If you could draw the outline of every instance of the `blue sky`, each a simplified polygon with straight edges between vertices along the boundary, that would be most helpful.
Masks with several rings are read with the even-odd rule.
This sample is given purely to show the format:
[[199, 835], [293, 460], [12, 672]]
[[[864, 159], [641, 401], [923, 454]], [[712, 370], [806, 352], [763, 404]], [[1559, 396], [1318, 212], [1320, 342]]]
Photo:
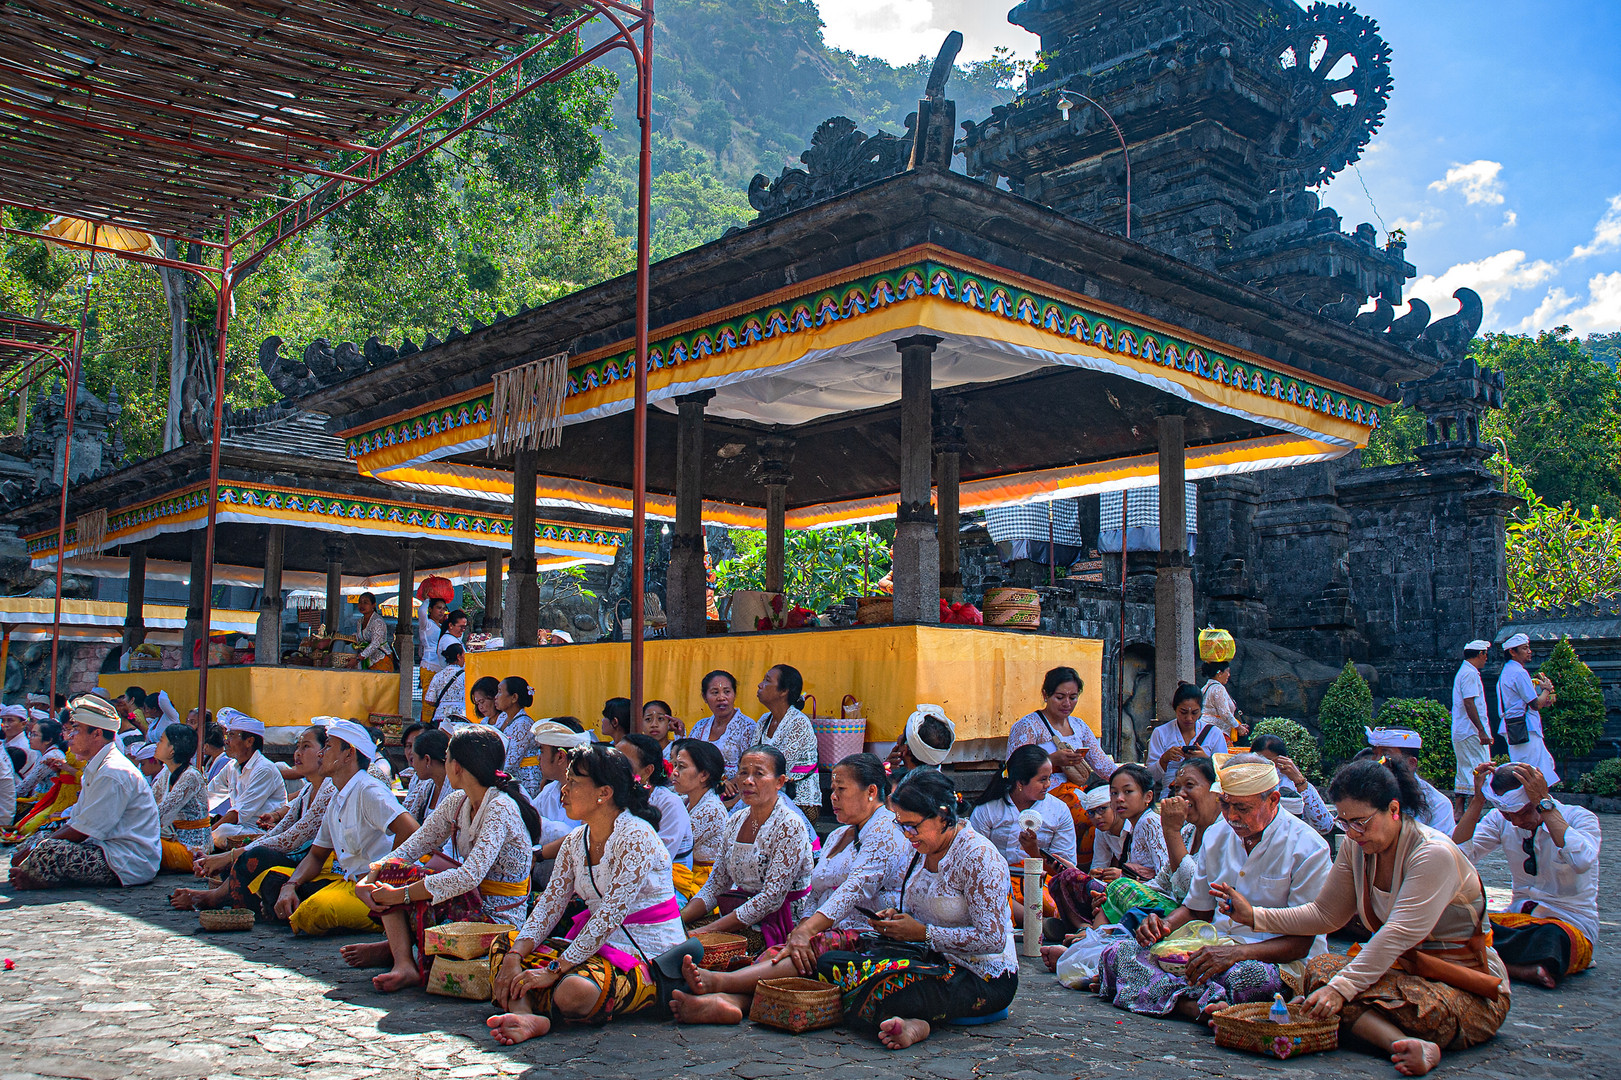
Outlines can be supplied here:
[[[1377, 20], [1393, 49], [1394, 87], [1384, 126], [1356, 170], [1340, 174], [1323, 195], [1343, 215], [1348, 231], [1361, 221], [1407, 230], [1409, 260], [1420, 270], [1407, 292], [1428, 300], [1439, 317], [1455, 310], [1452, 290], [1466, 285], [1480, 292], [1486, 304], [1486, 330], [1533, 331], [1567, 323], [1581, 334], [1621, 330], [1621, 2], [1579, 3], [1569, 0], [1357, 0], [1357, 9]], [[1033, 58], [1038, 39], [1006, 23], [1007, 0], [819, 0], [829, 44], [901, 63], [935, 51], [947, 30], [965, 31], [964, 59], [982, 59], [998, 44]]]

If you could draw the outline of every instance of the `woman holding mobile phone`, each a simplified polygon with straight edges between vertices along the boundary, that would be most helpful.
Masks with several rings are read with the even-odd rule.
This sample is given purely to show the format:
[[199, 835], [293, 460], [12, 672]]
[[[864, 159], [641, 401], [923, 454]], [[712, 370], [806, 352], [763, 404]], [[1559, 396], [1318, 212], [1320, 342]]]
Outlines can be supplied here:
[[748, 1014], [754, 990], [760, 979], [815, 975], [818, 957], [832, 949], [853, 949], [860, 934], [871, 930], [870, 920], [898, 903], [900, 882], [912, 852], [885, 803], [890, 788], [882, 762], [874, 755], [862, 753], [843, 758], [832, 770], [832, 805], [841, 827], [830, 834], [810, 878], [810, 913], [796, 925], [783, 945], [762, 952], [756, 963], [732, 973], [700, 969], [688, 959], [682, 964], [690, 993], [676, 992], [670, 1008], [677, 1021], [687, 1023], [738, 1023]]

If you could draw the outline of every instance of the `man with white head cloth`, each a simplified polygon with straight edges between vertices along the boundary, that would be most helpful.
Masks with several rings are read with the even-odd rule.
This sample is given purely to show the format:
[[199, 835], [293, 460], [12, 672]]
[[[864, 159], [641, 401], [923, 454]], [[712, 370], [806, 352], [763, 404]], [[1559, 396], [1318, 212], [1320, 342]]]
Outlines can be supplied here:
[[1546, 747], [1540, 710], [1556, 703], [1557, 697], [1552, 684], [1545, 675], [1531, 676], [1525, 666], [1532, 658], [1530, 639], [1525, 633], [1517, 633], [1503, 642], [1503, 649], [1508, 658], [1497, 683], [1500, 717], [1500, 730], [1508, 744], [1510, 761], [1530, 764], [1542, 770], [1549, 788], [1560, 782], [1553, 758]]
[[892, 785], [897, 784], [909, 772], [919, 768], [937, 769], [948, 757], [954, 745], [955, 725], [938, 705], [920, 704], [907, 720], [902, 738], [895, 743], [886, 763]]
[[231, 807], [213, 831], [214, 844], [221, 849], [226, 848], [234, 837], [250, 840], [263, 834], [274, 823], [260, 820], [284, 809], [287, 803], [286, 786], [279, 769], [263, 755], [264, 723], [227, 706], [219, 711], [218, 720], [226, 730], [226, 754], [230, 759], [224, 773]]
[[158, 810], [147, 779], [123, 754], [114, 740], [122, 720], [110, 703], [87, 694], [72, 701], [70, 749], [85, 764], [71, 822], [14, 855], [10, 877], [12, 888], [35, 889], [67, 885], [131, 886], [152, 881], [161, 863]]
[[39, 752], [33, 749], [28, 735], [29, 713], [23, 705], [0, 705], [0, 737], [3, 737], [5, 747], [13, 747], [22, 751], [25, 759], [23, 773], [31, 770], [39, 758]]
[[1419, 768], [1423, 739], [1419, 733], [1409, 729], [1389, 727], [1365, 728], [1365, 733], [1373, 756], [1397, 754], [1405, 758], [1425, 799], [1425, 806], [1415, 812], [1415, 820], [1449, 837], [1456, 825], [1456, 821], [1451, 800], [1420, 775]]
[[1463, 652], [1463, 660], [1453, 681], [1451, 737], [1453, 743], [1456, 766], [1453, 791], [1456, 813], [1461, 813], [1472, 795], [1474, 770], [1490, 760], [1492, 739], [1486, 695], [1481, 672], [1489, 658], [1490, 642], [1478, 639], [1465, 644]]
[[[1258, 906], [1289, 907], [1310, 903], [1320, 893], [1332, 866], [1327, 842], [1308, 825], [1280, 808], [1280, 776], [1274, 763], [1257, 754], [1216, 754], [1213, 759], [1219, 781], [1211, 790], [1222, 798], [1222, 819], [1205, 831], [1198, 866], [1185, 901], [1168, 916], [1148, 915], [1138, 927], [1139, 948], [1120, 946], [1103, 953], [1100, 994], [1122, 1009], [1155, 1016], [1174, 1015], [1204, 1021], [1226, 1005], [1271, 1000], [1275, 993], [1296, 996], [1304, 970], [1303, 960], [1327, 950], [1323, 937], [1272, 936], [1234, 922], [1217, 904], [1210, 886], [1225, 882]], [[1206, 946], [1190, 953], [1184, 976], [1163, 971], [1148, 949], [1193, 920], [1210, 921], [1218, 935], [1236, 944]]]
[[1506, 913], [1492, 915], [1494, 945], [1512, 978], [1552, 989], [1565, 977], [1589, 967], [1598, 933], [1599, 856], [1602, 838], [1599, 819], [1589, 810], [1552, 799], [1543, 772], [1524, 762], [1497, 767], [1488, 762], [1477, 768], [1473, 796], [1451, 839], [1477, 864], [1489, 851], [1500, 851], [1508, 863], [1513, 889]]

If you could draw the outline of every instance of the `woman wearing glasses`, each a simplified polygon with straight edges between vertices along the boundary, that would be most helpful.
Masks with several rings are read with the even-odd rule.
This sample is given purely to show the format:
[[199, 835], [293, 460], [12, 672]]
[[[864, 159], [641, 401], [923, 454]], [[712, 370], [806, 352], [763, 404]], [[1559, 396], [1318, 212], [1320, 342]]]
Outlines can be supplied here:
[[1324, 953], [1307, 961], [1305, 1010], [1318, 1019], [1339, 1018], [1342, 1030], [1389, 1054], [1398, 1072], [1412, 1077], [1430, 1072], [1439, 1063], [1443, 1051], [1461, 1050], [1492, 1038], [1505, 1018], [1510, 1005], [1508, 972], [1490, 944], [1484, 890], [1478, 872], [1451, 839], [1415, 821], [1414, 813], [1423, 795], [1405, 761], [1355, 761], [1338, 771], [1329, 788], [1346, 840], [1317, 900], [1298, 908], [1257, 908], [1226, 884], [1211, 884], [1223, 910], [1234, 922], [1276, 934], [1307, 935], [1331, 932], [1358, 914], [1374, 935], [1353, 959]]
[[831, 951], [817, 958], [817, 978], [842, 988], [846, 1025], [874, 1034], [889, 1049], [902, 1049], [927, 1039], [936, 1025], [962, 1019], [988, 1019], [1004, 1013], [1017, 991], [1018, 965], [1007, 911], [1007, 861], [997, 847], [957, 814], [956, 791], [948, 778], [936, 771], [915, 771], [906, 777], [889, 800], [897, 827], [913, 849], [895, 906], [877, 911], [867, 920], [877, 933], [860, 939], [857, 951]]

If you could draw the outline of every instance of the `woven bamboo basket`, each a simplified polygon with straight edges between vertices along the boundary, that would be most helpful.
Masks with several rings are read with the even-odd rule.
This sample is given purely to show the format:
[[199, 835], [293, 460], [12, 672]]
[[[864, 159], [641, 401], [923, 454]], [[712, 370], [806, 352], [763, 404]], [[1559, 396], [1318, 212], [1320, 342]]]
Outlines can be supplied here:
[[493, 994], [493, 982], [490, 963], [487, 958], [471, 959], [457, 959], [441, 955], [434, 956], [425, 987], [427, 993], [476, 1001], [489, 1001]]
[[253, 912], [245, 907], [231, 909], [207, 909], [198, 912], [199, 926], [204, 930], [213, 932], [246, 931], [253, 928], [255, 921]]
[[1337, 1049], [1339, 1020], [1318, 1020], [1309, 1018], [1301, 1005], [1289, 1005], [1291, 1024], [1276, 1024], [1269, 1019], [1270, 1002], [1255, 1002], [1230, 1006], [1216, 1013], [1213, 1019], [1216, 1044], [1220, 1047], [1281, 1059]]
[[894, 599], [889, 596], [870, 596], [857, 598], [856, 625], [886, 625], [894, 622]]
[[494, 942], [513, 933], [517, 928], [509, 924], [496, 924], [477, 922], [449, 922], [424, 929], [424, 952], [429, 955], [469, 960], [488, 956]]
[[724, 970], [734, 961], [744, 956], [747, 949], [747, 938], [733, 934], [716, 932], [712, 933], [700, 933], [697, 938], [705, 950], [699, 965], [710, 970]]
[[985, 591], [983, 602], [983, 615], [986, 626], [1022, 629], [1039, 629], [1041, 609], [1038, 595], [1034, 590], [1014, 588], [998, 588]]
[[815, 980], [799, 978], [761, 980], [757, 985], [750, 1011], [750, 1020], [798, 1034], [832, 1027], [842, 1019], [842, 995], [837, 987]]

